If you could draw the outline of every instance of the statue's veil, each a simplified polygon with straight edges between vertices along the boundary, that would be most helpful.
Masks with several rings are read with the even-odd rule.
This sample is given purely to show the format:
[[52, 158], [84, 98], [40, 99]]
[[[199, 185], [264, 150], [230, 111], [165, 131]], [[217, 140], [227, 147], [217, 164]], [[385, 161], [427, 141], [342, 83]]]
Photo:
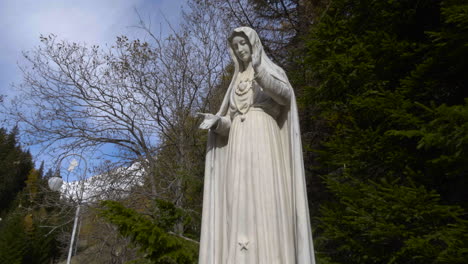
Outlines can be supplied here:
[[276, 79], [280, 80], [285, 83], [289, 83], [288, 79], [282, 68], [273, 63], [263, 50], [263, 47], [257, 33], [252, 29], [248, 27], [240, 27], [233, 30], [231, 35], [228, 39], [228, 49], [232, 59], [234, 63], [235, 68], [233, 77], [223, 101], [217, 115], [224, 115], [227, 111], [229, 104], [229, 98], [235, 81], [240, 70], [240, 65], [241, 63], [235, 54], [232, 48], [231, 43], [233, 36], [237, 35], [241, 35], [245, 36], [249, 40], [252, 50], [252, 54], [257, 50], [261, 50], [261, 60], [262, 66], [265, 66], [269, 73], [273, 75]]
[[[240, 63], [233, 50], [230, 43], [233, 35], [238, 34], [244, 34], [248, 39], [252, 48], [252, 54], [260, 48], [261, 52], [261, 60], [262, 68], [273, 77], [287, 84], [291, 90], [291, 103], [283, 108], [280, 115], [277, 119], [280, 129], [282, 148], [292, 175], [291, 183], [295, 216], [294, 222], [295, 238], [295, 250], [296, 264], [315, 264], [313, 244], [309, 215], [303, 160], [299, 123], [296, 101], [293, 90], [285, 73], [282, 69], [270, 60], [263, 50], [261, 42], [256, 32], [248, 27], [240, 27], [235, 29], [228, 40], [228, 49], [235, 65], [235, 69], [233, 77], [217, 115], [222, 116], [226, 115], [229, 105], [229, 99], [238, 74], [240, 69]], [[204, 194], [200, 245], [199, 264], [221, 264], [225, 263], [227, 249], [225, 201], [225, 170], [226, 148], [228, 137], [219, 135], [209, 130], [206, 160], [204, 186]]]

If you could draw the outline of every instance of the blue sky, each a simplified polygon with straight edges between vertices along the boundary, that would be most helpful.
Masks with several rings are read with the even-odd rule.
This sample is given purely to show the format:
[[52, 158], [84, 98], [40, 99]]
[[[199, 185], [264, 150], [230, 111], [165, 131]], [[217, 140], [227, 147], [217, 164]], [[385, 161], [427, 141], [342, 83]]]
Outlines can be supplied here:
[[[163, 34], [169, 31], [165, 19], [176, 26], [181, 18], [181, 7], [185, 4], [185, 0], [0, 0], [0, 95], [6, 95], [10, 98], [14, 97], [16, 93], [11, 84], [21, 84], [22, 75], [17, 65], [22, 63], [22, 51], [28, 51], [39, 45], [39, 36], [53, 33], [61, 39], [81, 43], [104, 46], [115, 41], [116, 36], [125, 35], [131, 39], [136, 38], [145, 39], [145, 33], [133, 27], [138, 24], [138, 17], [135, 8], [146, 22], [150, 22], [155, 32], [162, 30]], [[31, 151], [37, 162], [48, 158], [37, 155], [38, 150], [32, 146]]]
[[[10, 88], [10, 83], [20, 83], [21, 75], [17, 66], [22, 60], [22, 51], [28, 51], [39, 44], [39, 36], [52, 33], [63, 39], [76, 42], [102, 45], [114, 42], [116, 36], [126, 35], [132, 38], [144, 38], [143, 32], [133, 27], [138, 23], [138, 17], [134, 9], [138, 10], [144, 20], [150, 20], [154, 28], [159, 30], [159, 25], [165, 25], [164, 16], [172, 23], [176, 24], [180, 18], [180, 10], [185, 1], [181, 0], [43, 0], [0, 0], [0, 94], [10, 95], [15, 93]], [[167, 31], [167, 27], [162, 29]]]

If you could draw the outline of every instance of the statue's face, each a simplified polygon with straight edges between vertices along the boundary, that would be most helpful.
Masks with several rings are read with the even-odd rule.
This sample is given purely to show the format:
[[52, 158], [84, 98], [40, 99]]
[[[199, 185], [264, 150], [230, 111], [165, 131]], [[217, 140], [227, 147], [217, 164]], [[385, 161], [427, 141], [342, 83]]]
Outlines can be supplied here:
[[245, 37], [241, 36], [235, 36], [232, 40], [232, 49], [233, 49], [236, 56], [245, 63], [247, 63], [251, 61], [252, 52], [248, 41]]

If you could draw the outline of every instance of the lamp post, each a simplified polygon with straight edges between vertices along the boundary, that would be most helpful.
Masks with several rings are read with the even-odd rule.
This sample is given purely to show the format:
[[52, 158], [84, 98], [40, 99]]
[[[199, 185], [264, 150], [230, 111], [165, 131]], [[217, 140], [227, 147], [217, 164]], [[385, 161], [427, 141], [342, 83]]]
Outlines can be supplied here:
[[[73, 246], [75, 242], [76, 233], [78, 222], [83, 195], [84, 189], [84, 181], [86, 178], [87, 163], [83, 156], [73, 153], [63, 156], [59, 161], [57, 167], [57, 173], [60, 171], [62, 162], [65, 158], [73, 156], [77, 156], [84, 161], [84, 168], [82, 177], [79, 180], [81, 183], [79, 195], [77, 195], [77, 205], [75, 213], [73, 228], [71, 238], [67, 260], [67, 264], [70, 264], [73, 251]], [[58, 176], [53, 176], [48, 181], [49, 188], [54, 191], [59, 191], [63, 183], [63, 179]], [[73, 159], [70, 164], [67, 170], [68, 171], [67, 176], [67, 183], [68, 181], [68, 176], [79, 164], [77, 160]]]

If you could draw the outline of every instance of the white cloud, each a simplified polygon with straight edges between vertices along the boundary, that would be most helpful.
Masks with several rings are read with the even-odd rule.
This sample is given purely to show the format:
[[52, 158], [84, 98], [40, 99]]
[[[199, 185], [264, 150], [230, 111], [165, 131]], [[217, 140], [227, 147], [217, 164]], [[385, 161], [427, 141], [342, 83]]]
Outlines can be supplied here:
[[81, 0], [4, 0], [0, 2], [0, 43], [0, 94], [10, 94], [14, 92], [7, 88], [11, 82], [18, 83], [21, 76], [16, 64], [22, 60], [22, 51], [30, 50], [39, 44], [39, 36], [52, 33], [65, 40], [81, 43], [104, 45], [115, 41], [115, 36], [126, 35], [132, 38], [144, 37], [142, 32], [132, 27], [138, 23], [138, 19], [135, 9], [139, 11], [144, 19], [151, 17], [153, 24], [164, 23], [163, 14], [173, 23], [177, 23], [180, 13], [180, 7], [185, 1], [181, 0]]

